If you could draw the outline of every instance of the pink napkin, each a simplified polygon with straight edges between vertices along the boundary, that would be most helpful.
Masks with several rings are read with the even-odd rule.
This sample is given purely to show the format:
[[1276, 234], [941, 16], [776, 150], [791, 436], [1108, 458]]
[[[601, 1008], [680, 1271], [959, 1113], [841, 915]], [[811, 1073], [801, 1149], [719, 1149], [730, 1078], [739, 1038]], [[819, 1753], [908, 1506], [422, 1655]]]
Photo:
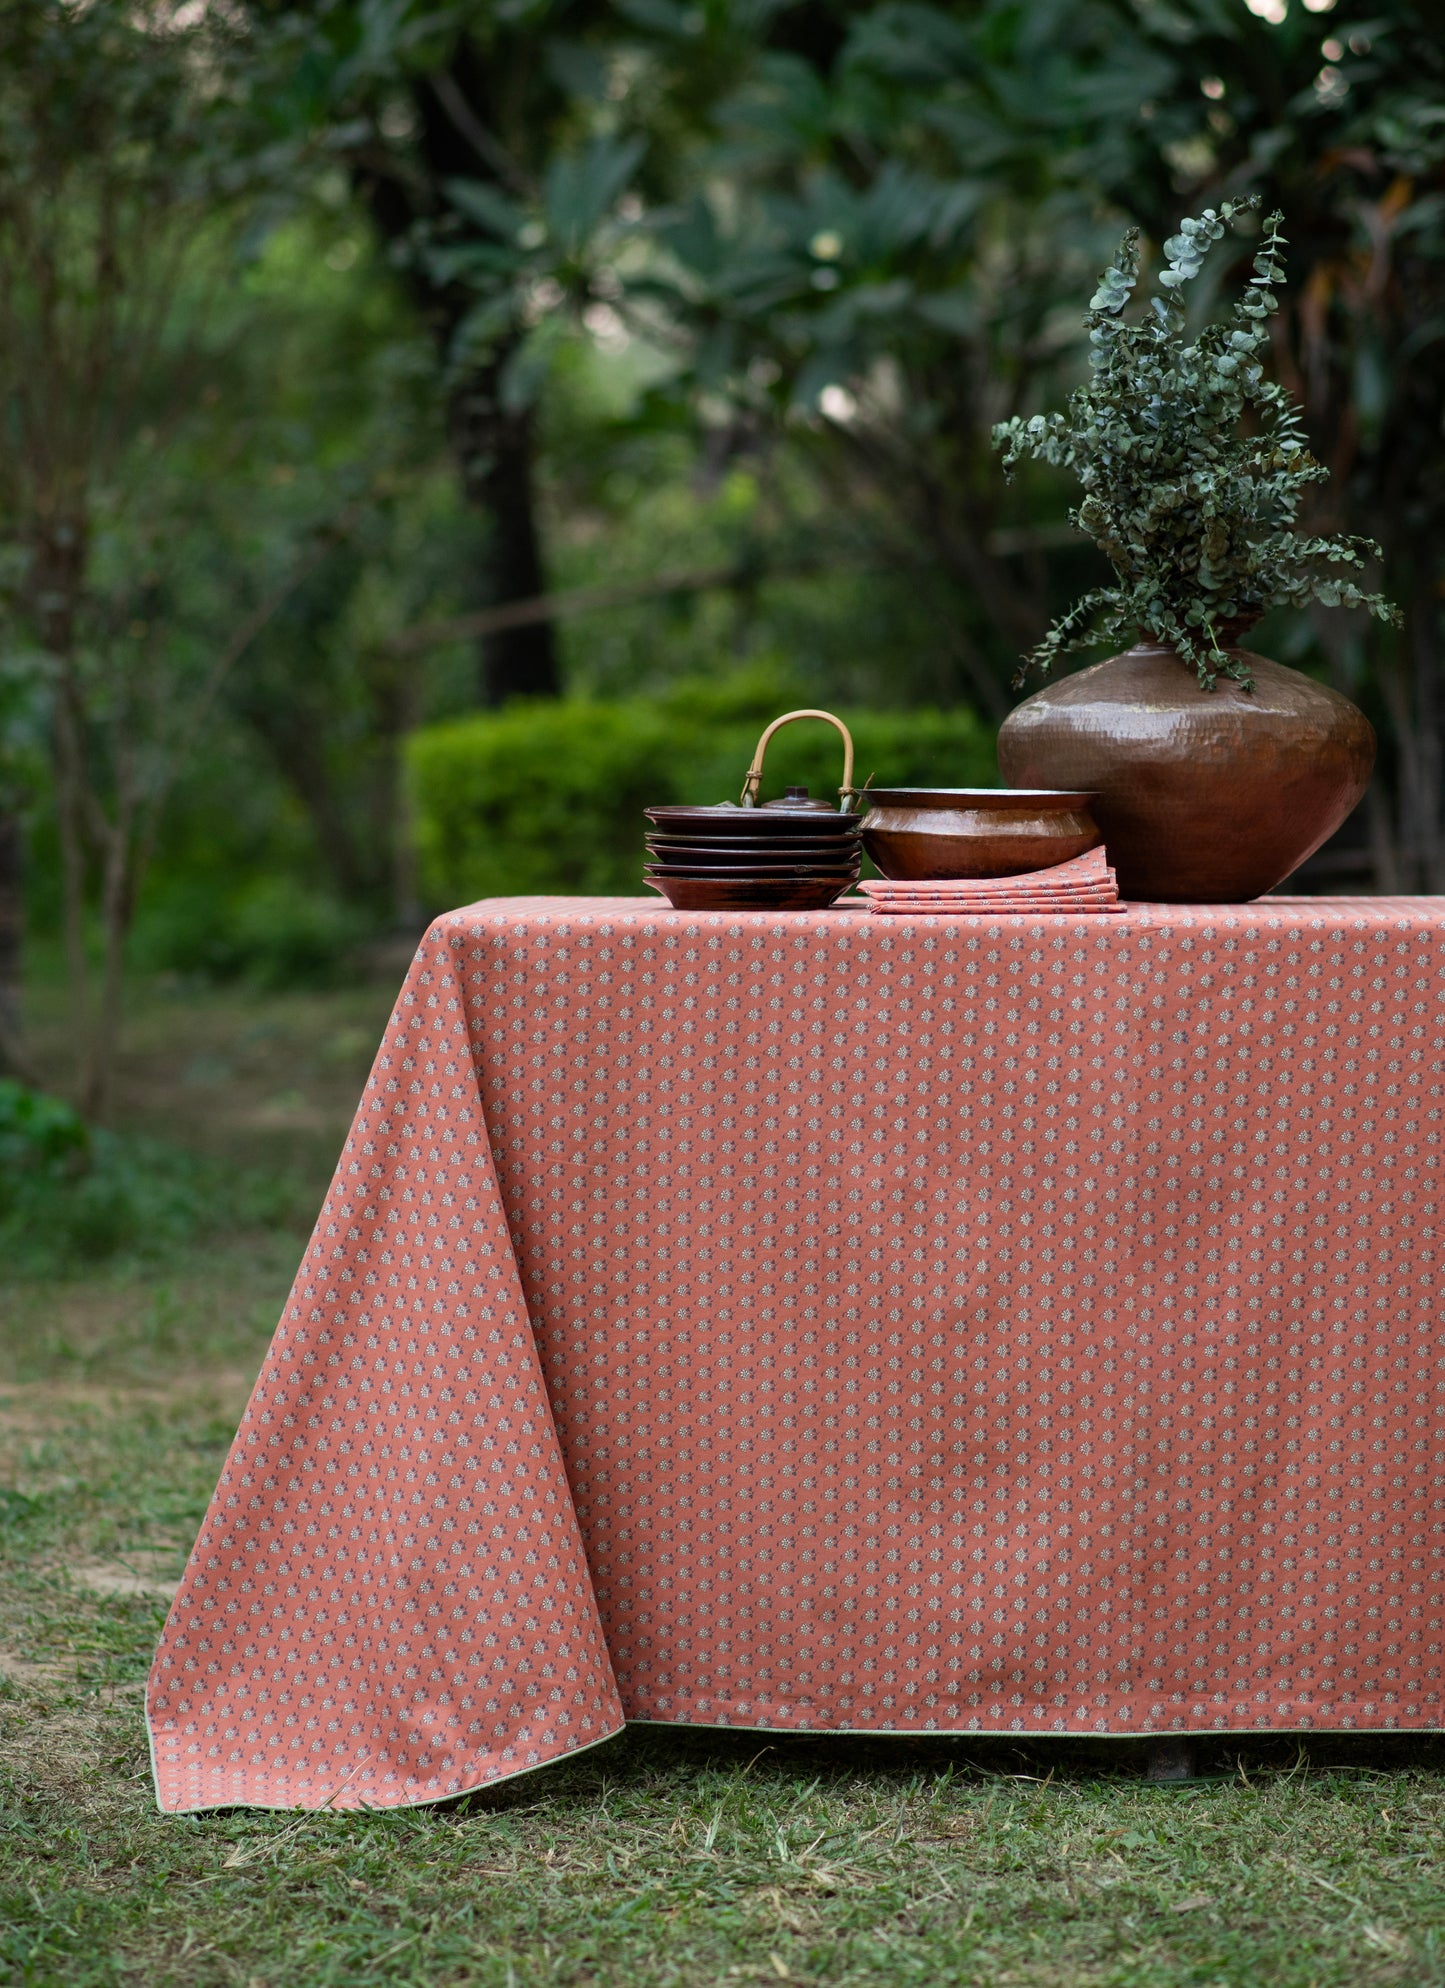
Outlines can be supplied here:
[[996, 879], [952, 879], [921, 881], [876, 880], [862, 883], [858, 888], [869, 897], [871, 910], [883, 914], [959, 913], [1118, 912], [1125, 908], [1119, 899], [1116, 878], [1102, 846], [1067, 862], [1040, 871]]

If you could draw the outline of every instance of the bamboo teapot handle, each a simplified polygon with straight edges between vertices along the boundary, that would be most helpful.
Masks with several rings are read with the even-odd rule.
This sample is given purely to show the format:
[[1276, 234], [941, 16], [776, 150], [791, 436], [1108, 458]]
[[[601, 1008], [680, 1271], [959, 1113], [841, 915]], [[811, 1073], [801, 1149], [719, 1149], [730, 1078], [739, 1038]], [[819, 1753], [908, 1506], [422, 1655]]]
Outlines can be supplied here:
[[829, 712], [818, 709], [799, 709], [782, 715], [770, 723], [761, 736], [745, 779], [740, 804], [748, 808], [757, 808], [766, 749], [773, 736], [782, 726], [801, 719], [818, 719], [832, 724], [841, 735], [844, 747], [843, 780], [839, 790], [841, 797], [839, 812], [849, 812], [848, 804], [853, 792], [854, 747], [850, 732], [841, 719]]

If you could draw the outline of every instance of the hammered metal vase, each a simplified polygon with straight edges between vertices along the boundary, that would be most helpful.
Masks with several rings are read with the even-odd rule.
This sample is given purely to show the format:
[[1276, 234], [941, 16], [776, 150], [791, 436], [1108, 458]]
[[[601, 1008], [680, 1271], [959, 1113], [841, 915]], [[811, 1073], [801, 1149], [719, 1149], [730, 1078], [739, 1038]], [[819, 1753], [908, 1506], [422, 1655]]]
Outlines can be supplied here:
[[1140, 902], [1246, 902], [1276, 887], [1337, 829], [1365, 792], [1375, 756], [1375, 734], [1364, 714], [1339, 693], [1288, 667], [1236, 646], [1227, 653], [1245, 661], [1255, 681], [1251, 692], [1221, 675], [1212, 691], [1201, 689], [1193, 667], [1166, 645], [1143, 641], [1130, 650], [1050, 684], [1018, 706], [1001, 728], [997, 750], [1002, 777], [1012, 787], [1085, 789], [1096, 795], [1092, 808], [1123, 896]]

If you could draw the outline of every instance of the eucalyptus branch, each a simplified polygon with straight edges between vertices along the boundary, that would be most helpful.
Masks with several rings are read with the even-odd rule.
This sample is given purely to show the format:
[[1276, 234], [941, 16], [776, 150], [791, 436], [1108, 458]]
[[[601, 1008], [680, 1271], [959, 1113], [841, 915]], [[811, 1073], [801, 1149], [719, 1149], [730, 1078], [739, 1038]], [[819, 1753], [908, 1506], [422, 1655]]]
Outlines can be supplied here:
[[1272, 607], [1310, 603], [1364, 608], [1384, 620], [1399, 620], [1397, 609], [1331, 568], [1357, 571], [1380, 550], [1370, 540], [1303, 536], [1296, 530], [1304, 491], [1328, 475], [1307, 449], [1300, 411], [1281, 385], [1265, 380], [1263, 360], [1284, 268], [1281, 214], [1266, 218], [1250, 279], [1227, 321], [1208, 326], [1186, 345], [1182, 293], [1238, 215], [1259, 205], [1255, 196], [1207, 209], [1165, 242], [1157, 292], [1138, 321], [1128, 318], [1139, 274], [1138, 230], [1128, 231], [1086, 311], [1092, 374], [1061, 415], [1016, 416], [993, 430], [1007, 476], [1024, 457], [1075, 470], [1084, 494], [1072, 521], [1099, 546], [1116, 571], [1117, 584], [1088, 595], [1054, 623], [1023, 665], [1046, 674], [1063, 654], [1105, 637], [1130, 641], [1140, 631], [1177, 649], [1208, 690], [1222, 674], [1251, 689], [1249, 667], [1232, 645], [1237, 634]]

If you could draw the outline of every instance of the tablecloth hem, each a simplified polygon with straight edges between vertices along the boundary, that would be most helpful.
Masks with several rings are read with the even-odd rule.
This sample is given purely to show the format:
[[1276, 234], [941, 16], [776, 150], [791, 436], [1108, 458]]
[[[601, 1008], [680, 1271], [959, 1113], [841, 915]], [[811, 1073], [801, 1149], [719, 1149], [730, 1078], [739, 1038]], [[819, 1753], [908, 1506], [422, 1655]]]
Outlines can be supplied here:
[[161, 1797], [154, 1735], [146, 1725], [157, 1807], [163, 1816], [191, 1815], [237, 1809], [296, 1814], [388, 1812], [429, 1807], [483, 1793], [525, 1775], [539, 1773], [575, 1759], [637, 1727], [806, 1738], [854, 1738], [886, 1741], [1015, 1739], [1135, 1741], [1179, 1735], [1202, 1738], [1288, 1737], [1297, 1734], [1380, 1736], [1445, 1734], [1444, 1716], [1427, 1724], [1398, 1721], [1389, 1725], [1360, 1724], [1224, 1725], [1180, 1723], [1142, 1726], [1125, 1730], [1031, 1725], [989, 1726], [951, 1724], [916, 1727], [799, 1726], [693, 1719], [630, 1718], [593, 1739], [543, 1761], [519, 1766], [446, 1794], [428, 1794], [389, 1803], [329, 1801], [311, 1806], [292, 1802], [230, 1797], [166, 1806]]
[[350, 1802], [333, 1797], [314, 1805], [231, 1796], [212, 1800], [191, 1801], [168, 1807], [162, 1799], [154, 1733], [147, 1717], [146, 1728], [157, 1807], [163, 1816], [189, 1815], [235, 1809], [251, 1809], [277, 1813], [318, 1814], [331, 1810], [337, 1813], [381, 1813], [436, 1806], [490, 1790], [526, 1774], [536, 1773], [576, 1758], [621, 1735], [631, 1722], [624, 1720], [596, 1738], [550, 1756], [547, 1760], [523, 1764], [468, 1786], [439, 1794], [427, 1794], [391, 1802]]
[[1445, 1734], [1445, 1716], [1436, 1721], [1418, 1724], [1402, 1720], [1389, 1725], [1296, 1722], [1292, 1724], [1212, 1725], [1182, 1723], [1109, 1730], [1071, 1726], [988, 1726], [936, 1725], [924, 1727], [871, 1727], [759, 1725], [705, 1720], [633, 1718], [626, 1721], [627, 1727], [637, 1726], [689, 1728], [699, 1730], [807, 1738], [852, 1737], [874, 1740], [965, 1739], [1136, 1740], [1169, 1737], [1290, 1737], [1298, 1734], [1379, 1736], [1393, 1734]]

